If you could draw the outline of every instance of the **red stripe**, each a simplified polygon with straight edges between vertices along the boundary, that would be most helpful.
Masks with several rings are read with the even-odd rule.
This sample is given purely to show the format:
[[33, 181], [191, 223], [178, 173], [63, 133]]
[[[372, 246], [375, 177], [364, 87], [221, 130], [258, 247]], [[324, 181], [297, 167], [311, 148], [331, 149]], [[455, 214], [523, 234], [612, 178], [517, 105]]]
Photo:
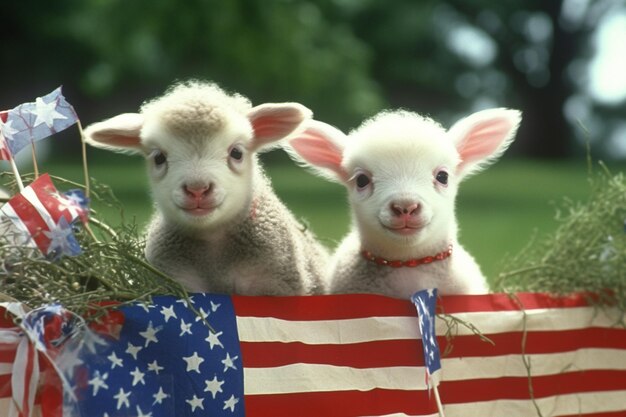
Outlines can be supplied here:
[[49, 174], [45, 173], [38, 177], [34, 182], [30, 184], [30, 187], [55, 223], [58, 223], [60, 218], [63, 217], [70, 223], [73, 219], [68, 211], [59, 211], [59, 201], [56, 196], [58, 193], [51, 180]]
[[[232, 298], [237, 316], [245, 317], [271, 317], [289, 320], [332, 320], [358, 318], [403, 316], [416, 317], [415, 306], [409, 301], [371, 294], [339, 294], [333, 295], [298, 297], [261, 297], [233, 296]], [[588, 306], [588, 295], [578, 293], [570, 296], [556, 297], [539, 293], [518, 293], [517, 300], [506, 294], [494, 294], [466, 296], [443, 296], [439, 302], [440, 311], [448, 314], [474, 312], [519, 311], [521, 304], [526, 310], [552, 308], [571, 308]]]
[[4, 375], [0, 375], [0, 398], [6, 398], [11, 397], [12, 393], [11, 386], [11, 375], [9, 374], [2, 374]]
[[[240, 342], [244, 366], [251, 368], [276, 367], [297, 363], [322, 364], [360, 368], [395, 366], [424, 366], [423, 356], [421, 349], [421, 340], [381, 340], [369, 342], [348, 344], [332, 344], [310, 345], [299, 342], [284, 343], [280, 342]], [[564, 353], [586, 348], [619, 349], [626, 350], [626, 332], [622, 329], [591, 328], [575, 331], [549, 332], [528, 332], [525, 353], [534, 354]], [[452, 349], [445, 358], [480, 357], [486, 358], [504, 355], [522, 354], [522, 332], [487, 335], [495, 344], [493, 346], [474, 335], [458, 336], [451, 340]], [[441, 352], [445, 352], [448, 342], [444, 337], [438, 337]]]
[[379, 341], [375, 342], [335, 345], [309, 345], [302, 343], [282, 343], [278, 342], [258, 343], [243, 342], [240, 344], [244, 367], [251, 368], [277, 367], [296, 363], [321, 364], [359, 368], [387, 367], [392, 366], [423, 366], [423, 355], [420, 350], [421, 344], [416, 340], [397, 340], [393, 341]]
[[15, 359], [17, 344], [0, 344], [0, 363], [12, 363]]
[[50, 239], [42, 232], [50, 230], [39, 212], [22, 194], [17, 194], [8, 202], [24, 224], [40, 250], [44, 253], [47, 253], [47, 250], [50, 244]]
[[[535, 398], [540, 398], [561, 395], [607, 391], [626, 390], [626, 371], [615, 371], [611, 370], [597, 371], [588, 371], [566, 372], [554, 375], [534, 376], [532, 380]], [[494, 401], [504, 399], [521, 400], [530, 399], [527, 377], [504, 377], [503, 378], [481, 379], [476, 379], [465, 381], [443, 381], [439, 388], [441, 398], [444, 403], [451, 404], [486, 401]]]
[[437, 409], [434, 396], [429, 397], [426, 391], [400, 391], [376, 389], [369, 391], [357, 391], [323, 392], [271, 395], [249, 395], [245, 397], [246, 417], [353, 417], [367, 415], [380, 415], [396, 413], [404, 413], [412, 415], [437, 414]]

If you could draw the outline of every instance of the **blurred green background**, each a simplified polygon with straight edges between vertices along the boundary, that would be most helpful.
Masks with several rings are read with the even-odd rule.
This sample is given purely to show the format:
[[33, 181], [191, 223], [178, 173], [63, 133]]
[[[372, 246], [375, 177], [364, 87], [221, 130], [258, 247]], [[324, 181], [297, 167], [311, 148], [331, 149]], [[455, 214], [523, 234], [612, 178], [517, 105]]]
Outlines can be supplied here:
[[[2, 44], [0, 109], [9, 109], [61, 86], [85, 125], [122, 113], [136, 111], [143, 101], [162, 93], [173, 82], [190, 78], [210, 79], [229, 90], [247, 95], [255, 104], [274, 101], [299, 101], [314, 111], [315, 117], [348, 131], [382, 109], [401, 107], [429, 115], [447, 126], [468, 113], [490, 107], [521, 108], [524, 118], [517, 139], [502, 160], [462, 185], [457, 205], [462, 241], [492, 278], [501, 268], [505, 254], [519, 251], [535, 232], [541, 234], [555, 230], [555, 210], [564, 197], [583, 201], [587, 195], [586, 142], [590, 145], [593, 159], [605, 159], [613, 171], [625, 170], [626, 150], [626, 0], [456, 0], [440, 1], [308, 0], [57, 0], [50, 2], [24, 0], [3, 4]], [[350, 226], [344, 190], [296, 167], [280, 150], [262, 156], [277, 191], [298, 216], [304, 218], [328, 245], [333, 247]], [[141, 158], [89, 150], [91, 176], [111, 186], [125, 206], [125, 217], [145, 225], [152, 210]], [[79, 137], [74, 128], [37, 144], [41, 170], [82, 182]], [[19, 155], [20, 170], [28, 173], [30, 156], [26, 150]], [[112, 223], [120, 220], [115, 210], [101, 208]]]

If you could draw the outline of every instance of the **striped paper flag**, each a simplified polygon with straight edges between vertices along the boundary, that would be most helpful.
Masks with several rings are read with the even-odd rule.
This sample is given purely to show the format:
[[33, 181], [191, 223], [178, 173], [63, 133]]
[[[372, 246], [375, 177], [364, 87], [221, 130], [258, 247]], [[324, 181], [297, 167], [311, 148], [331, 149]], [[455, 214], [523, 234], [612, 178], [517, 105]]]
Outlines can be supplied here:
[[86, 222], [87, 214], [87, 208], [79, 203], [74, 197], [70, 197], [60, 194], [54, 186], [48, 174], [43, 174], [21, 192], [13, 197], [0, 208], [0, 216], [11, 221], [14, 230], [0, 236], [9, 237], [18, 245], [30, 245], [35, 246], [45, 255], [58, 255], [62, 254], [75, 255], [81, 252], [70, 226], [72, 222], [79, 218]]
[[[297, 297], [234, 297], [199, 294], [192, 296], [193, 305], [217, 331], [212, 334], [200, 318], [184, 305], [186, 301], [167, 296], [155, 297], [152, 305], [123, 306], [124, 323], [120, 334], [108, 338], [110, 343], [96, 354], [75, 360], [74, 378], [81, 412], [91, 417], [140, 416], [214, 416], [287, 417], [437, 416], [437, 408], [424, 380], [425, 367], [415, 308], [411, 302], [373, 295], [344, 295]], [[441, 359], [440, 395], [447, 416], [536, 416], [539, 409], [543, 416], [626, 417], [626, 330], [622, 325], [625, 313], [589, 307], [582, 295], [556, 299], [543, 294], [520, 294], [515, 298], [501, 294], [478, 296], [446, 296], [439, 300], [438, 310], [477, 327], [493, 344], [484, 342], [463, 325], [455, 328], [456, 335], [450, 342], [443, 336], [448, 329], [442, 318], [437, 319], [435, 329], [442, 352], [453, 350]]]

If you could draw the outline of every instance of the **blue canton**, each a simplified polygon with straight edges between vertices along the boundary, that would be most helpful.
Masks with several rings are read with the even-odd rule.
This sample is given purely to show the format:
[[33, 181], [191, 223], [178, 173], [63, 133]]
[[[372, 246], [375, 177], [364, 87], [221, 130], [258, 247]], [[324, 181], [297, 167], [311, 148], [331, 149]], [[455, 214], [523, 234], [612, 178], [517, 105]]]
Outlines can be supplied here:
[[437, 293], [437, 289], [429, 289], [416, 292], [411, 298], [417, 310], [419, 319], [419, 329], [422, 336], [423, 351], [425, 363], [429, 384], [437, 371], [441, 369], [441, 364], [439, 347], [436, 339], [435, 328], [436, 309]]
[[243, 379], [243, 369], [233, 305], [229, 296], [206, 294], [195, 294], [190, 297], [192, 304], [216, 331], [211, 332], [202, 319], [188, 307], [185, 300], [169, 296], [154, 297], [152, 305], [136, 304], [119, 308], [125, 314], [125, 322], [118, 341], [99, 348], [96, 354], [89, 354], [81, 358], [86, 372], [82, 386], [78, 388], [79, 408], [83, 415], [97, 417], [146, 417], [185, 416], [192, 417], [215, 416], [244, 416]]

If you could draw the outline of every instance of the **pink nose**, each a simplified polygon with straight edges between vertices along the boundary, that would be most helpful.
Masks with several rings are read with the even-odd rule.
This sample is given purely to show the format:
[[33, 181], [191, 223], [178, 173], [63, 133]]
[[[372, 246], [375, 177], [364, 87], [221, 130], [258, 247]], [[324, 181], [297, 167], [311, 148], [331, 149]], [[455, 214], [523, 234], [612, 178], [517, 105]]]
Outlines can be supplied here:
[[419, 213], [421, 208], [420, 204], [413, 202], [392, 202], [390, 206], [391, 211], [395, 217], [404, 217], [406, 218], [415, 216]]
[[205, 198], [209, 196], [214, 188], [212, 183], [207, 186], [195, 186], [183, 185], [183, 189], [187, 197], [189, 197], [196, 200], [200, 200]]

